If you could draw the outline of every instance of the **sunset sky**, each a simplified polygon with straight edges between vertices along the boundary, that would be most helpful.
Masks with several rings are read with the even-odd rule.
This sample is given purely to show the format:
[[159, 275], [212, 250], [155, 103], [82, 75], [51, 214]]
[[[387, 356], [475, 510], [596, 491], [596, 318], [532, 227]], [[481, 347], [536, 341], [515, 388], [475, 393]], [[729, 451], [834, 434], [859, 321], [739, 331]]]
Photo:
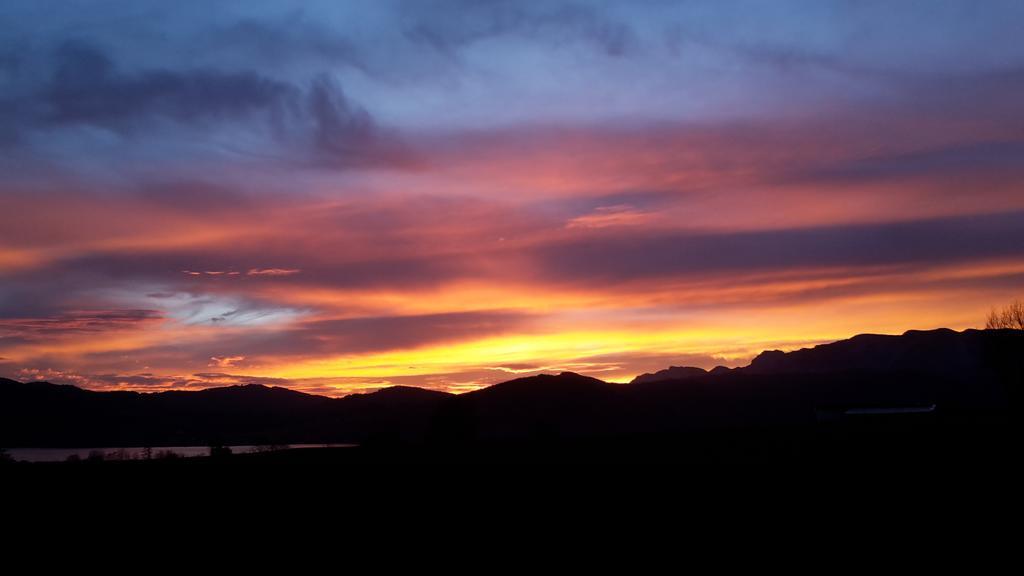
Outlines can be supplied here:
[[570, 370], [617, 382], [672, 365], [744, 365], [761, 349], [792, 349], [862, 333], [982, 326], [989, 309], [1024, 295], [1024, 3], [1018, 0], [605, 2], [519, 1], [199, 2], [14, 0], [0, 6], [0, 376], [109, 389], [159, 390], [260, 382], [336, 396], [400, 383], [460, 392], [523, 375]]

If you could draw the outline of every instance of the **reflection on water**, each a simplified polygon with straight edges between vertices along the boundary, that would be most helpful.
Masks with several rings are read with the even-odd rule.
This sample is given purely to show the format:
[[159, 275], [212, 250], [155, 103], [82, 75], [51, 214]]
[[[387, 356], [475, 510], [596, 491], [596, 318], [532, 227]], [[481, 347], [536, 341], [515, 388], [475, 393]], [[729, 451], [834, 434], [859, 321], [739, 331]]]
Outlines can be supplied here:
[[[7, 449], [7, 453], [15, 460], [33, 462], [52, 462], [81, 459], [128, 460], [140, 459], [209, 456], [210, 446], [171, 446], [169, 447], [109, 447], [87, 448], [17, 448]], [[248, 445], [228, 446], [234, 454], [265, 452], [290, 449], [345, 447], [353, 447], [355, 444], [292, 444], [290, 445]]]

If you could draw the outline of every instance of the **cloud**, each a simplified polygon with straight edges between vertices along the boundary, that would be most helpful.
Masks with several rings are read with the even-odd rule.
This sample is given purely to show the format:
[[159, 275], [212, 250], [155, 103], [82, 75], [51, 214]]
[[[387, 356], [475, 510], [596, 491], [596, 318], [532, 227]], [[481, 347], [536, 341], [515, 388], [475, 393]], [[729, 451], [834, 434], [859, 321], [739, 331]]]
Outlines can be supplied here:
[[368, 113], [348, 100], [340, 87], [327, 74], [321, 74], [314, 79], [308, 94], [308, 107], [313, 124], [312, 137], [316, 161], [328, 166], [347, 166], [370, 165], [386, 160], [388, 164], [399, 165], [409, 162], [408, 153], [396, 138], [389, 138], [382, 133]]
[[566, 224], [566, 228], [601, 228], [638, 225], [644, 223], [650, 215], [627, 204], [619, 204], [621, 205], [603, 206], [594, 209], [591, 213], [573, 218]]
[[635, 49], [639, 41], [636, 33], [630, 24], [614, 17], [607, 11], [594, 6], [560, 2], [501, 2], [485, 4], [463, 0], [443, 0], [421, 3], [412, 24], [404, 29], [405, 36], [415, 43], [425, 45], [450, 56], [470, 45], [500, 37], [519, 37], [556, 46], [568, 41], [584, 42], [608, 57], [622, 57]]
[[294, 386], [297, 382], [287, 379], [232, 374], [217, 372], [193, 373], [194, 382], [200, 386], [207, 387], [213, 385], [225, 385], [258, 384], [268, 386]]
[[298, 269], [291, 269], [273, 268], [261, 269], [255, 268], [249, 270], [246, 274], [250, 276], [288, 276], [300, 273], [302, 271]]
[[[288, 276], [300, 273], [302, 271], [298, 269], [270, 268], [251, 268], [244, 274], [247, 276]], [[184, 275], [195, 276], [240, 276], [242, 273], [236, 270], [206, 270], [202, 271], [186, 270], [181, 271]]]
[[202, 35], [210, 52], [236, 55], [240, 53], [252, 61], [271, 62], [277, 67], [302, 64], [310, 59], [350, 65], [365, 73], [370, 73], [360, 46], [305, 10], [293, 10], [279, 17], [265, 17], [243, 16], [238, 19], [212, 29]]
[[[0, 131], [0, 143], [12, 146], [31, 133], [47, 133], [47, 144], [101, 140], [96, 152], [115, 145], [100, 134], [81, 131], [82, 126], [108, 130], [133, 143], [145, 142], [143, 148], [130, 151], [136, 155], [149, 148], [167, 147], [209, 157], [217, 155], [245, 159], [273, 160], [284, 165], [342, 168], [386, 165], [397, 168], [411, 163], [411, 153], [393, 130], [382, 129], [367, 111], [349, 99], [332, 76], [322, 71], [311, 75], [311, 80], [278, 79], [246, 67], [241, 69], [166, 67], [141, 67], [122, 69], [114, 59], [122, 54], [108, 52], [85, 40], [65, 40], [57, 50], [50, 77], [32, 89], [24, 89], [2, 101], [12, 120]], [[42, 157], [31, 160], [54, 161], [41, 150]]]
[[575, 283], [602, 282], [631, 282], [641, 279], [680, 277], [699, 278], [708, 274], [825, 267], [864, 267], [911, 263], [947, 263], [989, 258], [1024, 257], [1024, 211], [917, 221], [730, 233], [659, 232], [586, 236], [537, 248], [532, 253], [540, 276]]
[[439, 345], [533, 330], [540, 317], [530, 313], [507, 311], [474, 312], [331, 319], [301, 318], [282, 326], [264, 327], [235, 324], [221, 333], [202, 328], [195, 324], [166, 326], [162, 337], [137, 338], [127, 346], [104, 347], [101, 333], [78, 334], [79, 338], [90, 336], [94, 345], [76, 354], [74, 362], [67, 365], [55, 348], [37, 348], [28, 352], [20, 351], [18, 359], [22, 366], [50, 368], [83, 372], [123, 371], [138, 360], [154, 371], [175, 371], [192, 370], [203, 373], [209, 366], [225, 372], [240, 366], [262, 369], [297, 360], [343, 357]]
[[299, 382], [287, 379], [227, 374], [218, 372], [198, 373], [187, 375], [175, 375], [148, 373], [123, 374], [115, 373], [83, 373], [66, 370], [25, 368], [12, 375], [24, 381], [46, 381], [59, 384], [70, 384], [92, 390], [105, 391], [120, 389], [151, 391], [186, 389], [200, 389], [213, 387], [250, 384], [259, 384], [267, 386], [288, 386], [295, 387]]
[[239, 363], [245, 360], [246, 356], [231, 356], [227, 357], [211, 357], [211, 367], [226, 368], [234, 367]]
[[72, 310], [54, 316], [33, 318], [14, 318], [0, 319], [0, 334], [11, 334], [34, 338], [44, 338], [75, 334], [83, 334], [98, 333], [112, 330], [136, 328], [144, 324], [160, 320], [164, 317], [158, 310]]
[[69, 41], [60, 48], [52, 81], [42, 90], [42, 97], [47, 107], [45, 122], [58, 124], [86, 123], [121, 131], [133, 131], [160, 117], [188, 124], [244, 118], [256, 111], [281, 116], [296, 108], [298, 95], [293, 86], [249, 72], [223, 72], [210, 70], [177, 71], [156, 69], [127, 74], [118, 72], [111, 58], [91, 45]]
[[305, 311], [291, 307], [279, 305], [273, 302], [265, 302], [245, 294], [226, 294], [179, 292], [172, 298], [161, 298], [153, 303], [163, 306], [166, 316], [186, 325], [195, 325], [216, 326], [222, 328], [277, 326], [286, 325], [302, 317]]
[[1024, 178], [1024, 166], [1020, 163], [1024, 155], [1024, 141], [1020, 140], [958, 143], [954, 145], [931, 149], [855, 159], [818, 170], [806, 175], [811, 181], [853, 183], [922, 177], [935, 179], [956, 176], [978, 178], [1006, 177], [1007, 173], [1014, 173], [1018, 179]]
[[539, 319], [535, 314], [521, 312], [493, 310], [489, 311], [350, 318], [321, 320], [310, 319], [271, 333], [243, 334], [233, 339], [233, 345], [250, 357], [315, 357], [319, 355], [335, 356], [413, 348], [442, 343], [489, 337], [526, 330]]

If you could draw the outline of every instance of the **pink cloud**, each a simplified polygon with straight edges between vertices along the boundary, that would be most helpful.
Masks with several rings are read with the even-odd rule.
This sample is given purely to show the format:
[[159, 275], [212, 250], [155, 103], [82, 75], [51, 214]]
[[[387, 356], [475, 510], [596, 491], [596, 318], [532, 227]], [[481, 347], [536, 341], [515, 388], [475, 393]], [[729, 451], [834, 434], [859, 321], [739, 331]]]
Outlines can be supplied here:
[[238, 363], [244, 361], [246, 357], [244, 356], [239, 356], [217, 357], [215, 356], [210, 358], [211, 362], [208, 366], [213, 367], [228, 368], [237, 366]]
[[650, 219], [651, 215], [632, 206], [624, 204], [609, 206], [602, 206], [597, 208], [590, 213], [573, 218], [567, 223], [566, 228], [603, 228], [615, 226], [627, 226], [641, 224]]

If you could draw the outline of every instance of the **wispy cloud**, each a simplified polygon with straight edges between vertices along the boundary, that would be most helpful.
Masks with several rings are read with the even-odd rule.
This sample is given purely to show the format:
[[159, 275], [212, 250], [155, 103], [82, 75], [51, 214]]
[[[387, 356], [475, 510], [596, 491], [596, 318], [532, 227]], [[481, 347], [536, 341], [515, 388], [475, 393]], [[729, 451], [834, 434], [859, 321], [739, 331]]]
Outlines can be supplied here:
[[231, 368], [237, 366], [241, 362], [245, 360], [246, 356], [230, 356], [228, 357], [211, 357], [211, 367], [226, 368]]
[[590, 213], [573, 218], [567, 223], [566, 228], [599, 228], [640, 225], [651, 217], [651, 215], [626, 204], [621, 205], [605, 206], [597, 207]]
[[267, 268], [269, 269], [250, 269], [246, 274], [250, 276], [288, 276], [300, 273], [302, 271], [298, 269]]

